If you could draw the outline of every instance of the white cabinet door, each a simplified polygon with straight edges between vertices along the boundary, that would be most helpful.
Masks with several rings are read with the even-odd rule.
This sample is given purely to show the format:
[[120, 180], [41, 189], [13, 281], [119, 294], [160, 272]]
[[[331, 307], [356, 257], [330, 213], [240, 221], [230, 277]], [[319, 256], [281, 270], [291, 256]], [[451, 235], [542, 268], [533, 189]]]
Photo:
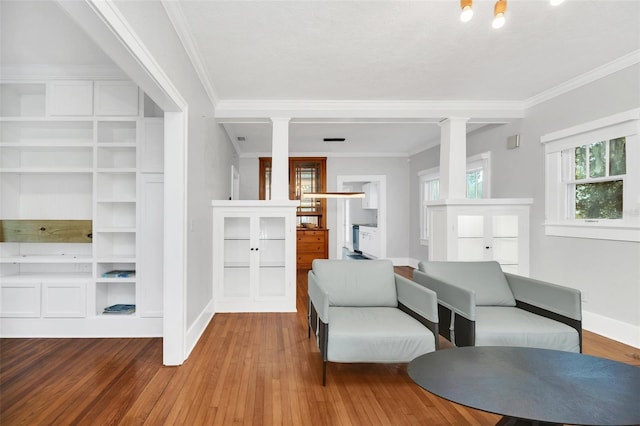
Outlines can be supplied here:
[[54, 81], [47, 84], [47, 107], [49, 116], [89, 116], [93, 114], [93, 81]]
[[365, 194], [365, 198], [362, 199], [362, 209], [378, 209], [378, 182], [370, 182], [362, 185], [362, 189]]
[[96, 81], [94, 94], [95, 106], [95, 115], [100, 116], [137, 116], [139, 113], [139, 96], [138, 87], [133, 81]]
[[163, 213], [164, 197], [164, 176], [160, 174], [141, 174], [140, 193], [138, 206], [139, 210], [139, 223], [138, 232], [136, 276], [138, 291], [136, 295], [137, 301], [137, 312], [142, 317], [162, 317], [163, 313], [163, 240], [164, 217]]
[[[287, 205], [286, 209], [250, 207], [242, 208], [236, 207], [243, 201], [214, 202], [213, 225], [213, 274], [216, 312], [295, 311], [295, 205]], [[225, 208], [225, 203], [231, 207]]]
[[46, 282], [42, 284], [42, 317], [78, 318], [85, 317], [86, 313], [87, 300], [86, 293], [87, 283], [52, 283]]
[[[428, 209], [429, 225], [431, 232], [429, 255], [430, 260], [473, 261], [496, 260], [504, 271], [528, 276], [529, 270], [529, 208], [528, 203], [509, 202], [509, 199], [499, 200], [482, 200], [482, 204], [474, 204], [470, 201], [459, 205], [430, 205]], [[489, 202], [495, 201], [495, 205]]]
[[373, 227], [360, 226], [359, 231], [359, 247], [363, 254], [373, 257], [378, 258], [380, 255], [380, 247], [378, 235], [377, 228]]
[[140, 149], [140, 172], [145, 173], [162, 173], [164, 169], [164, 119], [152, 118], [145, 118], [142, 123], [142, 131]]
[[13, 283], [5, 282], [0, 285], [0, 317], [22, 317], [35, 318], [40, 317], [41, 307], [41, 287], [40, 283], [30, 282]]

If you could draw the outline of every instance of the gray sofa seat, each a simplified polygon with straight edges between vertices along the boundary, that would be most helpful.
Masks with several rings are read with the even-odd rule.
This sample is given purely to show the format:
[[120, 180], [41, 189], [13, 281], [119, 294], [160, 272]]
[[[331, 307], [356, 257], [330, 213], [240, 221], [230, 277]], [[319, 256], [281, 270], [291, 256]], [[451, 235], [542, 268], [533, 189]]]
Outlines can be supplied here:
[[523, 346], [581, 352], [582, 338], [580, 291], [517, 275], [503, 273], [498, 262], [435, 262], [420, 262], [413, 275], [414, 281], [436, 292], [438, 296], [438, 304], [441, 334], [458, 346]]
[[314, 330], [323, 360], [323, 385], [326, 381], [326, 362], [358, 363], [362, 362], [385, 363], [406, 363], [423, 354], [436, 350], [438, 330], [437, 297], [434, 292], [394, 273], [393, 264], [387, 260], [352, 261], [315, 259], [308, 276], [309, 316], [309, 337]]
[[476, 311], [476, 346], [514, 346], [561, 350], [573, 352], [580, 352], [578, 332], [573, 328], [563, 323], [514, 307], [477, 306]]
[[433, 333], [418, 321], [396, 308], [382, 307], [329, 307], [330, 320], [330, 343], [327, 356], [328, 361], [347, 363], [363, 362], [368, 363], [387, 363], [408, 362], [425, 353], [435, 351], [435, 338]]

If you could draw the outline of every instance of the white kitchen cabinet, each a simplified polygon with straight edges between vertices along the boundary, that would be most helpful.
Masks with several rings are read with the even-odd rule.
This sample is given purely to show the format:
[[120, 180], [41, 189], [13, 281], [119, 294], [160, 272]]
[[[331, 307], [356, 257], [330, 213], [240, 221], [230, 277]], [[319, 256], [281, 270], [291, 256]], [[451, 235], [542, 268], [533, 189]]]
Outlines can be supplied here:
[[376, 258], [380, 257], [380, 241], [377, 227], [372, 227], [364, 226], [360, 225], [359, 230], [359, 248], [362, 253], [367, 256]]
[[499, 263], [504, 271], [521, 275], [529, 275], [529, 210], [532, 199], [484, 199], [482, 200], [442, 200], [430, 202], [427, 209], [428, 219], [428, 227], [430, 231], [429, 250], [429, 260], [440, 261], [471, 261], [494, 260]]
[[379, 198], [378, 193], [378, 182], [369, 182], [362, 185], [362, 190], [366, 196], [362, 200], [362, 209], [378, 209], [378, 202]]
[[213, 211], [213, 283], [215, 307], [215, 312], [292, 312], [296, 310], [295, 253], [295, 215], [298, 201], [212, 201]]

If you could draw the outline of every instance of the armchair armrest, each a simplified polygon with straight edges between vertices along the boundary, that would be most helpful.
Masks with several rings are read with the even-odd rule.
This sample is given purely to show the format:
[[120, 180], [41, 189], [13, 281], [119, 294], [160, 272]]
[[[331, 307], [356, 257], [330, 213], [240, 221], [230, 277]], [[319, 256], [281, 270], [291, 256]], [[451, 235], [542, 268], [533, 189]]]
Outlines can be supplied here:
[[577, 321], [581, 321], [581, 294], [579, 290], [513, 274], [505, 273], [507, 280], [516, 300], [572, 319]]
[[398, 301], [408, 308], [430, 321], [434, 323], [438, 323], [437, 296], [435, 292], [425, 287], [421, 286], [410, 280], [395, 273], [395, 280], [398, 298]]
[[476, 297], [474, 292], [445, 282], [430, 276], [423, 272], [416, 269], [413, 272], [413, 281], [414, 281], [431, 290], [437, 294], [438, 303], [454, 312], [471, 321], [475, 321], [476, 313]]
[[329, 295], [322, 287], [316, 276], [311, 269], [308, 274], [308, 295], [320, 319], [325, 323], [329, 323]]

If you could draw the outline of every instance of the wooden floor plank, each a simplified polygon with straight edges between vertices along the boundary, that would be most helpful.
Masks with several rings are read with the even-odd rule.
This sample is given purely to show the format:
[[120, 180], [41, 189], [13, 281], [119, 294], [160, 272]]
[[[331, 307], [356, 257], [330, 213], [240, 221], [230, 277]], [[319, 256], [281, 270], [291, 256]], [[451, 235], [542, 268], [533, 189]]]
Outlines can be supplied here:
[[[98, 424], [157, 425], [161, 424], [224, 425], [236, 424], [255, 425], [289, 424], [340, 425], [474, 425], [495, 424], [500, 417], [451, 403], [427, 392], [415, 385], [408, 376], [404, 364], [329, 364], [327, 370], [327, 387], [321, 385], [322, 363], [315, 339], [307, 337], [307, 273], [302, 270], [298, 275], [297, 313], [216, 314], [188, 360], [180, 367], [162, 367], [162, 339], [0, 339], [0, 425], [62, 424]], [[639, 366], [640, 360], [633, 357], [639, 350], [585, 331], [583, 352]], [[451, 348], [450, 343], [441, 338], [442, 351]], [[410, 276], [412, 269], [397, 268], [402, 275]]]

